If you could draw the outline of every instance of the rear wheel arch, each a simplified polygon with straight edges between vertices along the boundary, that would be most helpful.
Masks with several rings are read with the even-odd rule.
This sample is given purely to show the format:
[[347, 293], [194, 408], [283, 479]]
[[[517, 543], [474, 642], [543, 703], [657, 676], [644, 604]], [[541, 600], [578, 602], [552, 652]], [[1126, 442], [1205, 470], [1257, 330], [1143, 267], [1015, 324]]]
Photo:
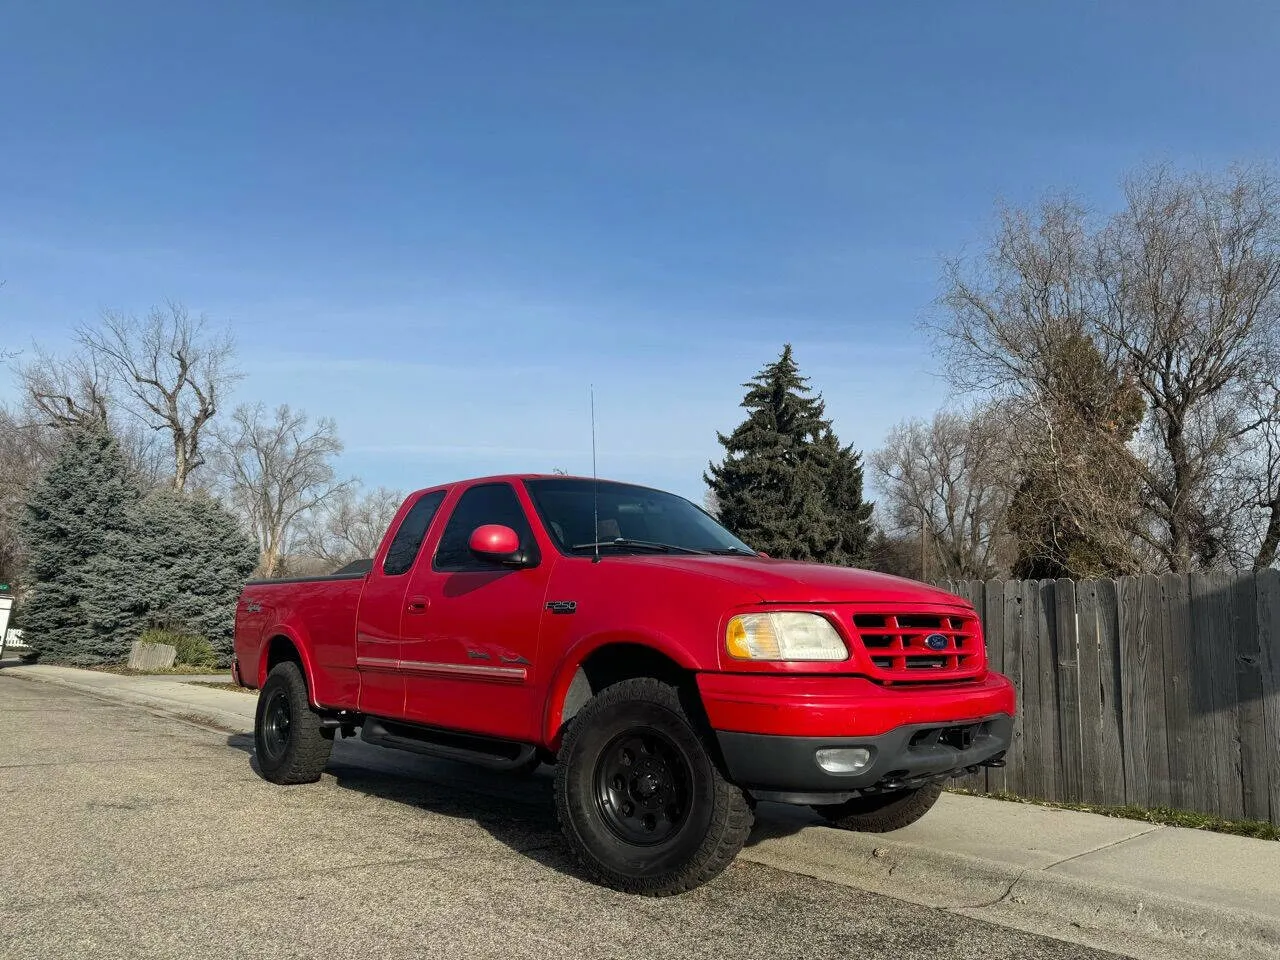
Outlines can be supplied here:
[[314, 702], [314, 688], [310, 666], [303, 652], [302, 645], [293, 637], [283, 632], [277, 632], [264, 644], [259, 673], [259, 690], [264, 684], [272, 669], [279, 664], [285, 662], [292, 662], [297, 664], [306, 684], [309, 698]]

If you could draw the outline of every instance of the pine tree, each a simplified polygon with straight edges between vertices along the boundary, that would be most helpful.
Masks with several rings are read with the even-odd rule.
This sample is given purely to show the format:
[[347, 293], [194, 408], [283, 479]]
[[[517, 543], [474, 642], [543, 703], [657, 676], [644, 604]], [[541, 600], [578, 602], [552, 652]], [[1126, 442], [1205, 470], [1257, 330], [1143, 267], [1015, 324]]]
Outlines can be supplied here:
[[850, 566], [864, 566], [870, 563], [873, 536], [871, 518], [874, 504], [864, 499], [864, 474], [861, 454], [850, 445], [842, 447], [834, 434], [828, 431], [823, 441], [833, 448], [827, 486], [828, 499], [836, 540], [825, 559], [829, 562]]
[[30, 594], [23, 606], [24, 637], [47, 658], [86, 665], [123, 661], [145, 620], [147, 606], [133, 565], [138, 537], [139, 488], [115, 439], [102, 426], [70, 429], [51, 468], [29, 493], [20, 530], [29, 550]]
[[813, 395], [794, 358], [788, 343], [778, 360], [764, 367], [753, 380], [743, 385], [748, 390], [741, 405], [750, 413], [731, 435], [717, 434], [727, 453], [721, 465], [711, 464], [704, 478], [717, 502], [720, 520], [745, 541], [775, 557], [852, 564], [864, 562], [869, 548], [871, 505], [862, 500], [863, 477], [860, 456], [850, 447], [842, 447], [825, 417], [822, 397]]
[[259, 560], [257, 545], [242, 531], [234, 518], [217, 502], [203, 495], [160, 489], [148, 494], [139, 507], [143, 537], [139, 547], [138, 574], [150, 624], [208, 639], [218, 660], [228, 663], [231, 657], [235, 608], [240, 591]]

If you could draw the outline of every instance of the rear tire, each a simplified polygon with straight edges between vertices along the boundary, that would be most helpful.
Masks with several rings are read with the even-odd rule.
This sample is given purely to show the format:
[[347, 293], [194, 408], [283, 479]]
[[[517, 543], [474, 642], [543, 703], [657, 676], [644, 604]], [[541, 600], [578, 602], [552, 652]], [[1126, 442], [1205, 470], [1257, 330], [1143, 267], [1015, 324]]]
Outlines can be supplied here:
[[812, 806], [815, 811], [837, 828], [855, 831], [879, 833], [897, 830], [917, 821], [933, 807], [942, 793], [941, 782], [916, 789], [861, 796], [839, 804]]
[[556, 769], [555, 794], [558, 819], [570, 850], [594, 881], [622, 892], [665, 897], [694, 889], [722, 872], [745, 844], [754, 817], [741, 790], [723, 778], [696, 722], [682, 703], [678, 689], [654, 678], [635, 678], [612, 685], [590, 700], [574, 717], [565, 736]]
[[319, 779], [329, 759], [333, 744], [333, 733], [322, 729], [319, 716], [311, 709], [305, 680], [299, 666], [293, 662], [283, 662], [272, 669], [259, 694], [255, 720], [255, 751], [260, 774], [268, 781], [279, 784], [298, 784], [315, 782]]

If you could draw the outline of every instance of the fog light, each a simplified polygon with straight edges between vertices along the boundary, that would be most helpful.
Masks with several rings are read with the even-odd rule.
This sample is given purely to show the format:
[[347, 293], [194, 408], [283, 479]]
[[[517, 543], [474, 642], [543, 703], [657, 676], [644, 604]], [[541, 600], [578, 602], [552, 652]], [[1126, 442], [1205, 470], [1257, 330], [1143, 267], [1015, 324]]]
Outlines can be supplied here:
[[852, 774], [859, 773], [869, 765], [871, 758], [871, 751], [866, 748], [824, 748], [816, 751], [816, 759], [819, 766], [826, 771], [833, 774]]

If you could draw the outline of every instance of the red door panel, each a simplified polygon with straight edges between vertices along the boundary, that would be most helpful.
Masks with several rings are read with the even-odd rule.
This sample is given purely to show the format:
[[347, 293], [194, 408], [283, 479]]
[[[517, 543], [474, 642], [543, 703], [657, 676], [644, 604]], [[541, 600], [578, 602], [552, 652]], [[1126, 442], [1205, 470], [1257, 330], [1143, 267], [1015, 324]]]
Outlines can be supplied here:
[[405, 682], [400, 669], [402, 620], [419, 612], [408, 596], [412, 570], [447, 492], [439, 490], [424, 494], [414, 501], [405, 505], [392, 525], [396, 532], [377, 557], [366, 583], [356, 624], [356, 665], [360, 675], [360, 711], [396, 719], [404, 716]]
[[[405, 717], [421, 723], [522, 740], [537, 738], [541, 711], [536, 686], [538, 636], [551, 562], [537, 546], [523, 506], [515, 489], [507, 482], [471, 486], [457, 498], [432, 557], [421, 557], [407, 591], [411, 602], [423, 602], [421, 610], [402, 619], [400, 666], [406, 689]], [[510, 568], [471, 556], [466, 543], [476, 527], [494, 523], [512, 527], [537, 561], [536, 567]]]

